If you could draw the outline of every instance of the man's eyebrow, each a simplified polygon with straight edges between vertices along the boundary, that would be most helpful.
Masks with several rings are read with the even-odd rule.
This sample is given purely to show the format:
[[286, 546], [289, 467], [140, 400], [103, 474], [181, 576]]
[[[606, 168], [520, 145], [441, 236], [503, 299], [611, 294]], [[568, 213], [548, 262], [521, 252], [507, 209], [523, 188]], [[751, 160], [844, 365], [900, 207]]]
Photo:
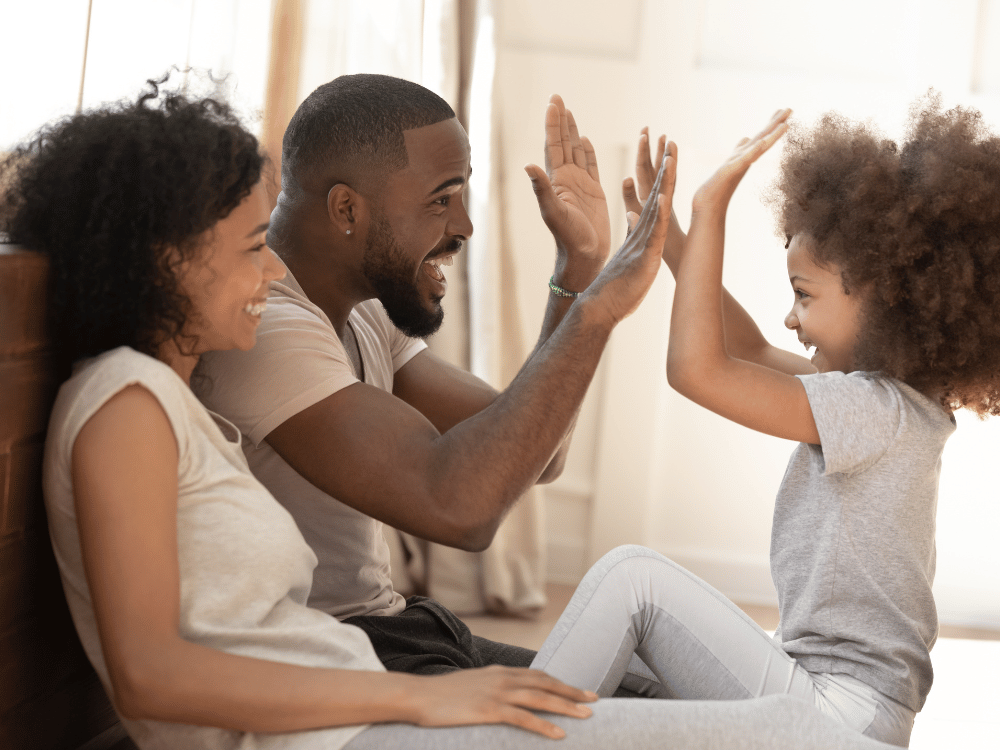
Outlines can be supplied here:
[[465, 177], [454, 177], [443, 182], [428, 193], [428, 198], [448, 188], [458, 185], [463, 185], [467, 182]]
[[267, 230], [270, 225], [270, 221], [263, 223], [257, 227], [247, 234], [245, 238], [248, 239], [257, 235]]

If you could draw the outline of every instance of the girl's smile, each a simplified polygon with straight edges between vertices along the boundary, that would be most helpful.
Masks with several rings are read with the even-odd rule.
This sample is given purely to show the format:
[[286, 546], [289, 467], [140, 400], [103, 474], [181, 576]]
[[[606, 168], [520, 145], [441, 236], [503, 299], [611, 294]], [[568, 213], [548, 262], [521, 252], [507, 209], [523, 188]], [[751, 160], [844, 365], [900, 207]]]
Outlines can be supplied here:
[[862, 296], [857, 290], [852, 294], [846, 293], [839, 266], [819, 266], [814, 260], [809, 239], [797, 233], [788, 246], [787, 262], [788, 272], [794, 295], [793, 305], [784, 322], [787, 328], [794, 331], [807, 350], [814, 349], [811, 361], [819, 372], [841, 371], [846, 373], [854, 370], [854, 354], [861, 329], [861, 310]]

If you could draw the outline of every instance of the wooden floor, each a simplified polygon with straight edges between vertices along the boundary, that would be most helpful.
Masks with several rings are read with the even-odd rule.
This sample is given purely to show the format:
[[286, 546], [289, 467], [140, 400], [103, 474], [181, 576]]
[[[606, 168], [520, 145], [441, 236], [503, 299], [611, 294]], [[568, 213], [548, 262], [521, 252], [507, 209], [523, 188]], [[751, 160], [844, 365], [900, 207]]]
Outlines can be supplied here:
[[[917, 717], [909, 750], [996, 750], [1000, 749], [1000, 689], [997, 685], [1000, 672], [1000, 631], [942, 626], [939, 640], [932, 653], [935, 672], [935, 684], [923, 710]], [[536, 619], [476, 616], [462, 618], [474, 633], [490, 639], [536, 649], [540, 647], [573, 593], [572, 585], [548, 584], [549, 603]], [[777, 612], [775, 608], [740, 604], [742, 608], [765, 630], [773, 631], [777, 624]]]

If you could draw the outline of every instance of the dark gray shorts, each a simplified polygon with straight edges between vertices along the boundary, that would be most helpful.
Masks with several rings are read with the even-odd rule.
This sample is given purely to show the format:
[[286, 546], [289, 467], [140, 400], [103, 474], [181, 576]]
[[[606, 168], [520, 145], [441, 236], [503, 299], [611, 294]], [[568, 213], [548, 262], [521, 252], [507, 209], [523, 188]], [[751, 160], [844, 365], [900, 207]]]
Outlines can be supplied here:
[[529, 667], [535, 655], [535, 651], [517, 646], [494, 642], [472, 634], [461, 620], [441, 604], [430, 598], [416, 596], [408, 598], [403, 611], [395, 615], [367, 615], [348, 618], [343, 622], [362, 628], [369, 637], [379, 658], [388, 670], [426, 675], [441, 674], [456, 670], [498, 665], [517, 667]]

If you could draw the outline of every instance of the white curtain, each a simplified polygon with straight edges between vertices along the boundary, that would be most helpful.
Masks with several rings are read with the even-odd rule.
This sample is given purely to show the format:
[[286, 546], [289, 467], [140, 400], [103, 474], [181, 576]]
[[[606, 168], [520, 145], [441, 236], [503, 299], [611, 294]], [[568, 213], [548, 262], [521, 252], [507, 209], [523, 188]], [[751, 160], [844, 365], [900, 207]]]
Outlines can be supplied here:
[[[469, 188], [468, 205], [475, 230], [465, 254], [468, 286], [468, 325], [459, 333], [452, 327], [440, 345], [432, 339], [432, 349], [462, 365], [495, 387], [502, 388], [514, 377], [531, 348], [526, 346], [513, 284], [506, 281], [515, 279], [511, 247], [505, 236], [506, 184], [503, 167], [501, 113], [495, 71], [496, 49], [496, 23], [491, 0], [462, 3], [467, 15], [463, 20], [460, 46], [466, 54], [463, 80], [467, 81], [458, 110], [469, 131], [474, 169]], [[437, 545], [427, 545], [427, 592], [458, 613], [490, 612], [529, 614], [544, 605], [545, 550], [542, 490], [536, 487], [523, 496], [504, 521], [490, 547], [478, 555]], [[463, 332], [468, 341], [468, 360], [453, 356], [462, 350], [454, 344]], [[458, 3], [438, 2], [439, 8]], [[442, 25], [455, 26], [442, 17]]]
[[[8, 32], [3, 44], [8, 67], [0, 82], [0, 151], [19, 141], [48, 120], [75, 112], [79, 103], [85, 108], [124, 97], [134, 97], [144, 86], [145, 79], [158, 77], [172, 67], [209, 69], [217, 79], [228, 75], [224, 93], [241, 111], [256, 120], [262, 106], [268, 58], [265, 52], [269, 35], [271, 0], [46, 0], [42, 2], [0, 2], [0, 28]], [[178, 75], [171, 80], [176, 85], [185, 85], [184, 76]], [[212, 93], [200, 86], [198, 94]]]
[[[492, 0], [312, 0], [306, 3], [299, 101], [320, 84], [345, 73], [372, 72], [394, 75], [421, 83], [450, 102], [469, 131], [474, 169], [467, 200], [476, 231], [450, 274], [444, 327], [430, 342], [432, 351], [502, 389], [514, 376], [530, 350], [525, 344], [512, 283], [512, 256], [503, 236], [504, 182], [501, 161], [500, 108], [495, 87], [495, 22]], [[433, 544], [402, 534], [392, 534], [394, 584], [399, 591], [427, 593], [458, 613], [495, 612], [529, 614], [544, 605], [545, 566], [541, 490], [530, 491], [507, 516], [490, 548], [479, 555]]]

